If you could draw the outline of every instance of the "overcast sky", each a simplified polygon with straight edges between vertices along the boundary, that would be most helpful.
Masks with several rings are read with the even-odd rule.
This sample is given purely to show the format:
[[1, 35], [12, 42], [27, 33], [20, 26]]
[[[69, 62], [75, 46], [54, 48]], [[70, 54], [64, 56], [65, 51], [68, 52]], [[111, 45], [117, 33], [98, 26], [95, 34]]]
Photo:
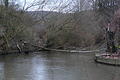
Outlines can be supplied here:
[[[39, 10], [50, 11], [58, 11], [65, 12], [69, 12], [69, 10], [75, 10], [78, 8], [76, 7], [75, 6], [75, 1], [77, 0], [45, 0], [46, 2], [46, 3], [43, 9], [39, 8], [41, 9], [38, 9], [39, 6], [43, 6], [41, 5], [32, 7], [27, 10], [30, 11], [39, 11], [37, 10], [41, 11]], [[25, 8], [29, 6], [34, 3], [39, 2], [39, 3], [43, 1], [44, 0], [26, 0], [26, 7]], [[83, 7], [83, 10], [91, 9], [91, 4], [88, 2], [92, 0], [84, 0], [85, 3]], [[25, 0], [16, 0], [18, 3], [19, 4], [23, 7]], [[69, 3], [69, 7], [68, 5]]]
[[[54, 10], [52, 11], [59, 11], [56, 9], [55, 8], [57, 5], [58, 7], [61, 2], [62, 4], [60, 5], [64, 4], [62, 5], [66, 5], [72, 0], [46, 0], [47, 3], [45, 7], [44, 6], [44, 10], [48, 11], [52, 9]], [[42, 0], [26, 0], [27, 1], [26, 4], [27, 2], [26, 7], [32, 4], [34, 1], [36, 2], [40, 1], [38, 2], [42, 2]], [[32, 11], [30, 10], [37, 10], [38, 8], [38, 6], [34, 6], [36, 7], [32, 7], [28, 10]], [[24, 2], [25, 0], [19, 0], [19, 2], [21, 5], [22, 7], [24, 4]]]

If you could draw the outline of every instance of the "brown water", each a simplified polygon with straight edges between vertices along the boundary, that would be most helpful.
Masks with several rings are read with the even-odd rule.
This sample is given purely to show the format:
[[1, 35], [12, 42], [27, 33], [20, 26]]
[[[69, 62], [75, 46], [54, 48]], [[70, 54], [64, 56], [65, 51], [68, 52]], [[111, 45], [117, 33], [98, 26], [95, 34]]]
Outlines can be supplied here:
[[100, 64], [96, 64], [93, 59], [94, 54], [90, 53], [72, 53], [54, 52], [40, 52], [38, 53], [33, 53], [28, 55], [22, 54], [23, 55], [13, 54], [4, 56], [0, 56], [0, 80], [120, 80], [120, 67], [117, 67]]

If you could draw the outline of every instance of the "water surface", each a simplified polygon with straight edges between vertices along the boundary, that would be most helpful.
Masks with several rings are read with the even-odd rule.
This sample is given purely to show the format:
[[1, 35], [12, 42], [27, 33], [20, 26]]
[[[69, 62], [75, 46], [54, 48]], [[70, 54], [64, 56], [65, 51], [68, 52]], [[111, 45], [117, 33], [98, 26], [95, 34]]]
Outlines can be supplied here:
[[28, 55], [22, 54], [12, 54], [4, 56], [0, 56], [0, 80], [120, 80], [120, 67], [117, 67], [100, 64], [96, 64], [93, 59], [94, 57], [94, 53], [72, 53], [54, 52], [41, 52], [37, 53], [32, 53]]

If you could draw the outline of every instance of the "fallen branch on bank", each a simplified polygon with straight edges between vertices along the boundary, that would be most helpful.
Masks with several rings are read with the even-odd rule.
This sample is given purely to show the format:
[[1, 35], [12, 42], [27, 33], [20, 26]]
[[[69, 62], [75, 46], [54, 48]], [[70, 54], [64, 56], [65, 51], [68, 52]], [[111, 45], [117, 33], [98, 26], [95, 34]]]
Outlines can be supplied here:
[[67, 50], [55, 49], [47, 48], [42, 46], [38, 46], [33, 44], [29, 44], [35, 47], [38, 47], [38, 51], [39, 50], [52, 51], [67, 52], [74, 53], [85, 53], [98, 52], [105, 51], [105, 48], [97, 50]]
[[46, 51], [53, 51], [62, 52], [75, 53], [86, 53], [99, 52], [104, 51], [104, 49], [98, 50], [85, 51], [77, 50], [63, 50], [55, 49], [45, 48], [41, 48], [43, 49], [35, 50], [23, 50], [20, 52], [18, 51], [20, 50], [16, 50], [6, 51], [0, 51], [0, 54], [7, 54], [18, 53], [28, 53], [33, 52]]
[[66, 50], [54, 49], [46, 48], [46, 50], [53, 51], [65, 52], [76, 53], [85, 53], [98, 52], [105, 51], [105, 49], [95, 50]]
[[[62, 52], [75, 53], [87, 53], [98, 52], [105, 51], [104, 47], [103, 49], [95, 50], [67, 50], [55, 49], [47, 48], [43, 46], [38, 46], [30, 43], [26, 43], [29, 44], [31, 46], [35, 47], [33, 48], [35, 49], [31, 50], [29, 48], [26, 50], [22, 50], [22, 48], [20, 48], [20, 47], [17, 43], [17, 49], [15, 50], [11, 50], [7, 51], [9, 50], [4, 51], [0, 51], [0, 54], [5, 54], [18, 53], [28, 53], [33, 52], [46, 51], [55, 51]], [[29, 47], [29, 46], [28, 45], [28, 47]]]

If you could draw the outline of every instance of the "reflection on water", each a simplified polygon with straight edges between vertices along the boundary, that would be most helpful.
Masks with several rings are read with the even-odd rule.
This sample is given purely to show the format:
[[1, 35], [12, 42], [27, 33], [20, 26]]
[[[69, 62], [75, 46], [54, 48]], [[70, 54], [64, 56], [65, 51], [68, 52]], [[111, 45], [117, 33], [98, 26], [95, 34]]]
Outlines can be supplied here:
[[100, 64], [96, 64], [93, 59], [93, 55], [95, 54], [89, 53], [90, 54], [74, 53], [50, 52], [41, 52], [37, 53], [33, 53], [28, 55], [21, 55], [15, 54], [3, 56], [0, 57], [0, 80], [119, 80], [120, 78], [120, 68], [118, 67], [109, 66]]

